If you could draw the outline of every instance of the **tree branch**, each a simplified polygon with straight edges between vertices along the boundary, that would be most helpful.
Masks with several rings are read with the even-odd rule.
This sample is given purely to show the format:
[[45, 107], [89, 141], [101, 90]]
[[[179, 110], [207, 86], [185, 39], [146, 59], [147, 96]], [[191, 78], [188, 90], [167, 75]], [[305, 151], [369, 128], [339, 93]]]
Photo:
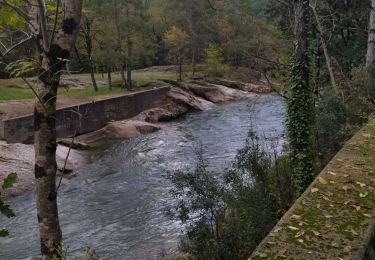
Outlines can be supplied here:
[[29, 17], [23, 10], [16, 6], [12, 4], [5, 0], [0, 0], [0, 4], [4, 5], [10, 8], [15, 11], [18, 15], [25, 19], [25, 21], [28, 21]]
[[[33, 39], [33, 37], [31, 34], [30, 36], [14, 45], [9, 48], [4, 51], [6, 52], [1, 53], [0, 51], [0, 55], [3, 57], [4, 57], [12, 51], [18, 47], [21, 46], [26, 43], [32, 39]], [[4, 47], [6, 46], [4, 45], [3, 45]]]
[[277, 94], [287, 100], [289, 100], [289, 97], [280, 92], [269, 79], [266, 72], [264, 72], [264, 75], [266, 79], [268, 84], [272, 90], [276, 92]]
[[40, 31], [41, 29], [43, 47], [45, 51], [48, 51], [49, 47], [48, 42], [48, 33], [47, 28], [46, 15], [45, 8], [43, 0], [38, 0], [38, 7], [40, 19]]

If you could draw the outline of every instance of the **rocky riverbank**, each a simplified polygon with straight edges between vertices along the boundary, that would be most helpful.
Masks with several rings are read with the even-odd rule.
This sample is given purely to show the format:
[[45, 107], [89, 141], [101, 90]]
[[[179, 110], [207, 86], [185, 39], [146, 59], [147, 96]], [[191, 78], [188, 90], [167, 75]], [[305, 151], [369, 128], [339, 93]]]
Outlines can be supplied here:
[[[195, 81], [187, 82], [163, 81], [151, 83], [152, 88], [165, 86], [169, 86], [170, 90], [167, 94], [166, 100], [161, 106], [143, 111], [134, 117], [129, 119], [119, 121], [109, 122], [106, 126], [99, 130], [76, 137], [72, 146], [74, 149], [71, 150], [66, 169], [64, 174], [76, 171], [86, 163], [85, 153], [79, 149], [89, 149], [108, 139], [122, 139], [133, 138], [140, 135], [150, 133], [159, 130], [162, 126], [159, 122], [169, 121], [179, 117], [189, 112], [198, 111], [203, 111], [214, 108], [217, 104], [240, 99], [251, 98], [263, 93], [269, 93], [271, 90], [266, 84], [261, 82], [257, 84], [223, 80], [214, 80], [210, 81]], [[33, 174], [34, 162], [34, 151], [32, 145], [20, 144], [7, 144], [4, 142], [0, 142], [0, 180], [4, 179], [6, 175], [12, 172], [17, 172], [19, 181], [13, 188], [4, 192], [0, 190], [2, 199], [19, 195], [26, 191], [34, 189], [34, 178]], [[59, 140], [60, 144], [57, 149], [57, 158], [58, 168], [62, 170], [71, 140], [70, 138]]]

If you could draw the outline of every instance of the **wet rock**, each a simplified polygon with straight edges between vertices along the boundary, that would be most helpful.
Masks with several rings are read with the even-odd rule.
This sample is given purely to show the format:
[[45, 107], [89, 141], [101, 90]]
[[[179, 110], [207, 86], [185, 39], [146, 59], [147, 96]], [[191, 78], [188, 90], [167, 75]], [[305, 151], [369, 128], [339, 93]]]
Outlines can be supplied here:
[[182, 104], [192, 108], [193, 109], [199, 111], [203, 111], [208, 110], [216, 106], [211, 102], [200, 97], [194, 96], [180, 88], [174, 87], [168, 92], [167, 96], [169, 99], [171, 101], [178, 104]]
[[208, 82], [200, 82], [199, 84], [193, 83], [189, 83], [188, 86], [191, 91], [195, 94], [204, 98], [212, 102], [217, 103], [225, 102], [236, 99], [246, 98], [253, 97], [254, 95], [245, 91], [229, 88], [221, 85], [206, 83]]
[[269, 93], [272, 91], [269, 85], [264, 82], [260, 81], [256, 83], [251, 83], [235, 81], [231, 80], [219, 79], [215, 79], [211, 80], [206, 81], [213, 84], [225, 86], [234, 89], [236, 89], [248, 92], [253, 92], [259, 94]]
[[136, 137], [142, 134], [151, 133], [156, 131], [160, 129], [160, 127], [156, 125], [149, 123], [141, 121], [135, 120], [124, 120], [122, 121], [110, 122], [103, 128], [99, 130], [79, 136], [77, 137], [77, 141], [95, 145], [106, 139], [127, 139]]
[[[32, 190], [35, 184], [34, 177], [34, 150], [33, 145], [21, 144], [18, 143], [14, 144], [8, 144], [4, 141], [0, 141], [0, 183], [9, 174], [13, 172], [17, 173], [18, 179], [14, 187], [3, 191], [0, 185], [1, 199], [5, 199], [10, 197], [19, 195], [28, 190]], [[86, 159], [84, 155], [76, 150], [72, 149], [69, 156], [66, 166], [66, 170], [75, 171], [85, 163]], [[58, 145], [56, 153], [57, 168], [62, 170], [66, 159], [68, 148], [63, 146]]]

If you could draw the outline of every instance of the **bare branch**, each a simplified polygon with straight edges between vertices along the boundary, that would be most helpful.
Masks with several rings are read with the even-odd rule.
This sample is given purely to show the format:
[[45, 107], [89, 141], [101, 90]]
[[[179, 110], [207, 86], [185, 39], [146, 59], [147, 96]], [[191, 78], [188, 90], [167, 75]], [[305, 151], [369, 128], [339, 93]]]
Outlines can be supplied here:
[[[5, 50], [5, 52], [1, 53], [0, 51], [0, 55], [3, 57], [10, 53], [10, 52], [26, 43], [32, 39], [33, 39], [33, 36], [31, 35], [29, 36], [25, 39], [21, 41], [16, 44]], [[6, 46], [2, 44], [5, 48]]]
[[21, 78], [32, 91], [41, 104], [44, 110], [48, 113], [48, 111], [44, 104], [44, 103], [33, 87], [27, 80], [25, 77], [21, 77]]
[[76, 127], [75, 130], [74, 134], [70, 143], [69, 146], [68, 152], [65, 158], [65, 159], [61, 174], [58, 184], [55, 191], [57, 193], [60, 187], [64, 173], [65, 172], [67, 163], [71, 150], [74, 143], [74, 139], [75, 139], [77, 133], [78, 127]]
[[211, 9], [216, 10], [216, 9], [213, 5], [210, 0], [207, 0], [208, 3]]
[[331, 59], [328, 52], [327, 44], [325, 39], [323, 25], [322, 27], [321, 21], [316, 9], [317, 7], [317, 0], [313, 1], [310, 1], [309, 5], [312, 10], [317, 26], [320, 35], [320, 39], [322, 46], [325, 58], [326, 64], [329, 74], [331, 83], [334, 90], [337, 95], [342, 97], [343, 99], [343, 93], [341, 89], [338, 86], [336, 82], [334, 74], [331, 63]]
[[274, 91], [280, 96], [287, 100], [289, 99], [289, 97], [280, 92], [275, 86], [275, 84], [270, 81], [268, 77], [266, 72], [264, 72], [264, 75], [266, 79], [268, 84], [273, 91]]

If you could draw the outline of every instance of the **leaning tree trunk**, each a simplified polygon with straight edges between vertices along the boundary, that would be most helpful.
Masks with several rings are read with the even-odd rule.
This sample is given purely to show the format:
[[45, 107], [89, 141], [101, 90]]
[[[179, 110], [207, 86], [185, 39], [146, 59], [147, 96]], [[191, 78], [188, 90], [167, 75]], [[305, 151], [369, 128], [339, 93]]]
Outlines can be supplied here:
[[112, 82], [111, 71], [111, 67], [108, 67], [107, 70], [108, 84], [109, 90], [112, 90]]
[[329, 56], [327, 44], [325, 39], [323, 27], [321, 23], [321, 21], [316, 9], [317, 2], [315, 1], [314, 3], [310, 5], [311, 8], [316, 21], [318, 31], [319, 31], [320, 36], [320, 40], [322, 47], [325, 59], [326, 64], [329, 74], [331, 83], [336, 95], [340, 96], [344, 96], [342, 92], [339, 88], [336, 82], [333, 70], [330, 56]]
[[98, 91], [98, 88], [97, 83], [95, 77], [95, 69], [91, 60], [90, 61], [90, 74], [92, 83], [95, 91]]
[[370, 19], [368, 33], [368, 43], [366, 59], [366, 66], [371, 66], [375, 64], [375, 0], [371, 0]]
[[287, 126], [290, 151], [291, 164], [293, 168], [293, 179], [295, 186], [295, 194], [297, 198], [310, 183], [313, 177], [314, 159], [313, 132], [314, 118], [314, 103], [312, 91], [309, 81], [307, 45], [307, 20], [308, 0], [294, 0], [293, 4], [294, 10], [294, 22], [295, 47], [291, 71], [291, 96], [288, 101], [288, 124]]
[[65, 61], [69, 58], [71, 49], [73, 48], [78, 33], [81, 16], [82, 0], [61, 0], [64, 13], [62, 29], [58, 31], [49, 47], [49, 40], [48, 33], [46, 28], [42, 4], [31, 9], [30, 13], [32, 20], [31, 22], [39, 29], [33, 32], [38, 40], [38, 49], [40, 54], [39, 83], [36, 90], [38, 97], [35, 102], [34, 115], [35, 140], [34, 138], [35, 158], [36, 197], [37, 217], [39, 225], [42, 259], [51, 259], [56, 256], [59, 257], [58, 247], [61, 245], [62, 236], [59, 222], [57, 202], [56, 177], [57, 166], [56, 161], [56, 108], [57, 90], [59, 83], [61, 71], [65, 68]]

